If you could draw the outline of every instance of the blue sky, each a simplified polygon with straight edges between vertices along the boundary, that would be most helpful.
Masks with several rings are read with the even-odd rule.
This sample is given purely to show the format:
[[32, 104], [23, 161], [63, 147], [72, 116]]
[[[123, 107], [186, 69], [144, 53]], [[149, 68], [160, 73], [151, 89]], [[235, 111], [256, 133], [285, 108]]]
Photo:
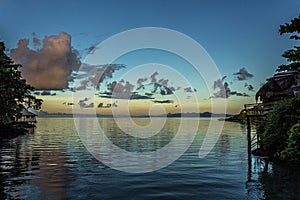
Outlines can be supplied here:
[[[219, 0], [175, 1], [168, 0], [162, 1], [155, 0], [147, 1], [137, 1], [133, 0], [123, 1], [26, 1], [0, 0], [0, 22], [1, 26], [0, 33], [0, 39], [6, 43], [7, 48], [12, 49], [16, 48], [18, 40], [25, 38], [32, 38], [32, 32], [36, 32], [36, 37], [42, 40], [46, 36], [57, 35], [62, 31], [68, 33], [72, 38], [71, 45], [80, 52], [82, 59], [86, 56], [88, 48], [120, 32], [135, 28], [146, 27], [160, 27], [172, 29], [183, 33], [195, 40], [204, 47], [216, 64], [223, 76], [227, 76], [226, 81], [230, 83], [231, 90], [243, 92], [245, 83], [253, 85], [255, 90], [269, 77], [273, 75], [277, 66], [286, 62], [280, 55], [295, 44], [285, 36], [280, 36], [278, 32], [279, 25], [289, 21], [300, 14], [300, 1], [296, 0], [282, 1], [235, 0], [223, 1]], [[250, 97], [233, 97], [228, 99], [229, 112], [238, 112], [243, 103], [253, 102], [255, 92], [249, 92]], [[246, 82], [237, 82], [233, 74], [237, 72], [243, 67], [254, 76]], [[65, 94], [59, 94], [54, 97], [49, 97], [49, 102], [54, 101], [58, 98], [63, 99]], [[46, 102], [46, 109], [52, 111]], [[197, 86], [195, 78], [192, 83]], [[201, 99], [207, 98], [199, 95]]]

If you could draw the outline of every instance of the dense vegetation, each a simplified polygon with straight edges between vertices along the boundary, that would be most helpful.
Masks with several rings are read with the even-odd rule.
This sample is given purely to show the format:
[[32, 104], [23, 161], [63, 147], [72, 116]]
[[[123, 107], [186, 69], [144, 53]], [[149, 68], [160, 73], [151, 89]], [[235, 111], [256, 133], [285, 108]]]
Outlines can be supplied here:
[[[258, 129], [258, 135], [260, 138], [260, 146], [264, 153], [272, 158], [282, 160], [292, 164], [300, 164], [300, 93], [294, 97], [281, 100], [278, 104], [273, 107], [273, 110], [268, 113], [265, 123], [261, 125]], [[300, 46], [295, 46], [294, 49], [291, 49], [284, 52], [282, 56], [286, 58], [289, 64], [279, 66], [277, 71], [300, 71]], [[294, 18], [291, 22], [280, 26], [279, 31], [281, 35], [286, 33], [291, 34], [290, 39], [300, 40], [299, 32], [300, 34], [300, 14], [298, 18]]]
[[297, 95], [296, 97], [284, 99], [274, 106], [272, 111], [269, 112], [264, 125], [258, 132], [260, 139], [260, 146], [267, 155], [273, 158], [290, 161], [290, 162], [295, 163], [295, 162], [300, 163], [300, 130], [299, 126], [300, 116], [300, 95]]
[[0, 109], [0, 127], [11, 122], [19, 115], [24, 106], [28, 108], [28, 107], [32, 107], [36, 109], [41, 108], [42, 100], [37, 98], [31, 94], [34, 88], [25, 82], [27, 81], [22, 78], [19, 68], [22, 67], [20, 64], [15, 64], [11, 58], [6, 55], [5, 50], [5, 46], [3, 42], [0, 42]]

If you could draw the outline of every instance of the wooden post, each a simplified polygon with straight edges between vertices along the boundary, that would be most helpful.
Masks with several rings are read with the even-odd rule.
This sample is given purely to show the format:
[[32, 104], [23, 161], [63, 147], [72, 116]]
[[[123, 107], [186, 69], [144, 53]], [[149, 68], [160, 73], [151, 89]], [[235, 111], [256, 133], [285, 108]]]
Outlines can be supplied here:
[[247, 117], [247, 135], [248, 149], [248, 155], [251, 155], [251, 144], [252, 146], [251, 141], [251, 129], [250, 118], [247, 114], [246, 119]]
[[252, 171], [252, 167], [251, 152], [252, 141], [251, 140], [251, 131], [250, 116], [249, 117], [246, 113], [247, 123], [247, 138], [248, 148], [247, 146], [248, 150], [248, 179], [251, 180]]

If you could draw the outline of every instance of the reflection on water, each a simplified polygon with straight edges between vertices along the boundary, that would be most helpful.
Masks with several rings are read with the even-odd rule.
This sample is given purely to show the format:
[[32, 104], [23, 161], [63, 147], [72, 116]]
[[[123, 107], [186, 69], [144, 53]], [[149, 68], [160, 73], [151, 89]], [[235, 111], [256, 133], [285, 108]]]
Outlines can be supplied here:
[[[242, 124], [227, 122], [218, 142], [210, 154], [203, 159], [199, 159], [198, 155], [209, 121], [205, 119], [200, 119], [200, 126], [196, 137], [193, 143], [183, 156], [167, 167], [154, 172], [142, 174], [130, 174], [111, 169], [92, 157], [82, 144], [75, 130], [73, 119], [60, 118], [38, 119], [38, 123], [34, 134], [22, 136], [9, 141], [0, 141], [0, 199], [136, 199], [265, 199], [300, 199], [300, 172], [277, 164], [268, 163], [258, 158], [251, 158], [250, 166], [248, 163], [246, 133], [246, 129]], [[151, 151], [166, 145], [173, 137], [180, 119], [168, 119], [162, 132], [148, 139], [138, 139], [123, 134], [112, 119], [99, 119], [99, 123], [105, 130], [108, 137], [116, 144], [129, 151]], [[139, 124], [143, 124], [145, 119], [137, 119]], [[95, 126], [92, 122], [89, 126]]]

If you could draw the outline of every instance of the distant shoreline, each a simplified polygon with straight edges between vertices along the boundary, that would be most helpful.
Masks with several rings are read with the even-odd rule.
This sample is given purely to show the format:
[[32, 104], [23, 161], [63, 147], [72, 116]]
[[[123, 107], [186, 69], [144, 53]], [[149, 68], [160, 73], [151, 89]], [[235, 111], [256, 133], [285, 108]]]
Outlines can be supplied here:
[[[106, 115], [96, 114], [96, 117], [99, 118], [114, 118], [116, 117], [121, 118], [149, 118], [153, 117], [158, 118], [166, 118], [164, 117], [171, 118], [182, 118], [180, 117], [187, 118], [226, 118], [234, 116], [236, 114], [216, 114], [208, 112], [203, 112], [205, 113], [178, 113], [163, 115], [150, 115], [152, 116], [146, 115], [136, 115], [132, 116], [124, 115]], [[71, 118], [90, 117], [95, 117], [95, 115], [83, 114], [78, 114], [72, 115], [74, 114], [60, 113], [59, 114], [53, 113], [54, 114], [50, 113], [51, 114], [41, 115], [37, 116], [40, 118], [53, 118], [57, 117], [66, 118]]]

